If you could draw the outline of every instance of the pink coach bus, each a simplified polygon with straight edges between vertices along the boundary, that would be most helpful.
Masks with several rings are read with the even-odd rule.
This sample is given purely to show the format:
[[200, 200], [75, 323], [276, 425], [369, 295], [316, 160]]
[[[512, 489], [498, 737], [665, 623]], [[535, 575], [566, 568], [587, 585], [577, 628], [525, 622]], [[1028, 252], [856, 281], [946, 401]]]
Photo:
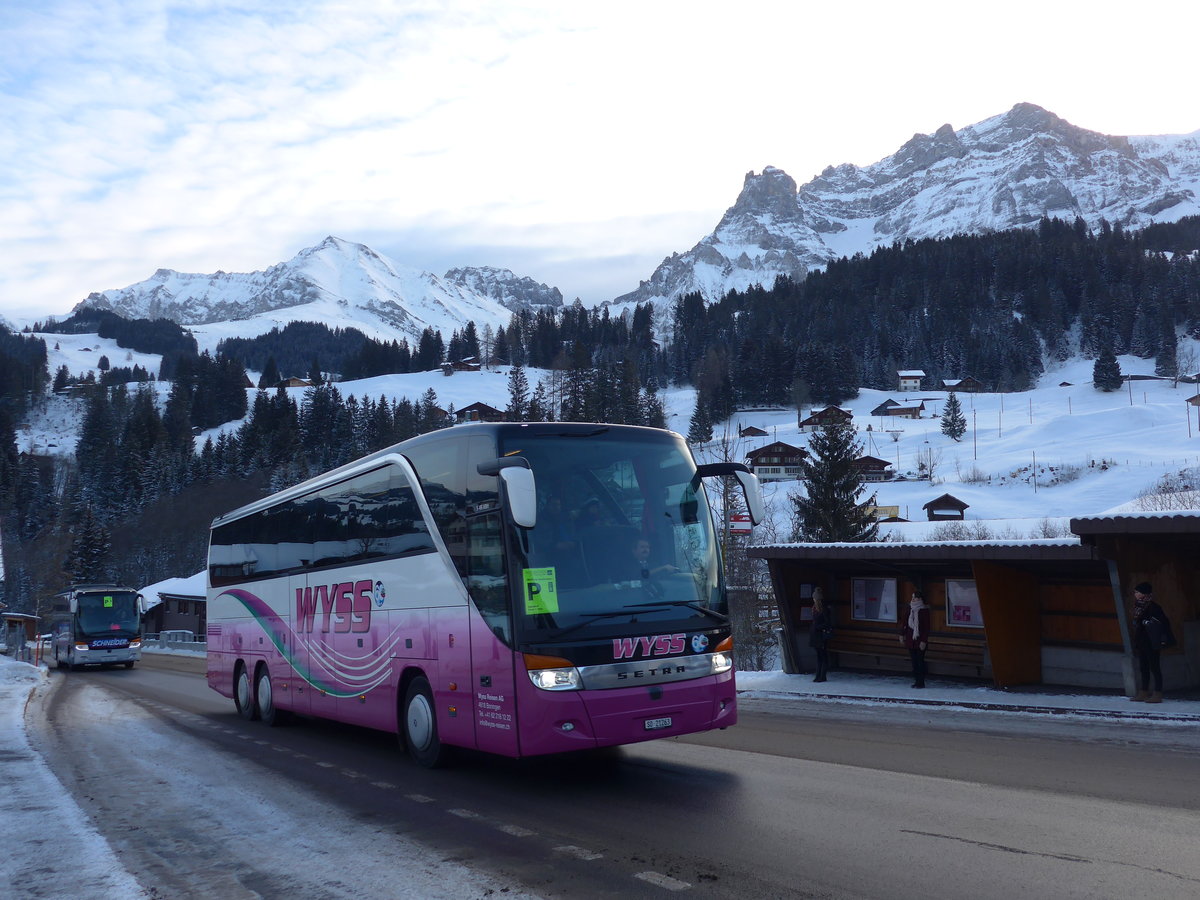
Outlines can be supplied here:
[[720, 554], [702, 478], [735, 474], [755, 522], [763, 515], [758, 482], [745, 466], [731, 462], [697, 466], [683, 438], [665, 430], [628, 426], [551, 423], [463, 425], [413, 438], [215, 519], [210, 538], [207, 636], [209, 686], [233, 700], [241, 716], [275, 725], [291, 714], [328, 718], [396, 733], [418, 764], [437, 766], [453, 746], [517, 757], [595, 748], [726, 727], [736, 721], [732, 641]]

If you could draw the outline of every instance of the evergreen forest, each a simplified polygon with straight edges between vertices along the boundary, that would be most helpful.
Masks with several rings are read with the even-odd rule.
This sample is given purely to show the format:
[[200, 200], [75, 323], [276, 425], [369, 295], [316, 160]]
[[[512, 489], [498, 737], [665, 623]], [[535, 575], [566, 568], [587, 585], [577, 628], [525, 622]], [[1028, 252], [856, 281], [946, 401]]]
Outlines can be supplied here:
[[[109, 312], [83, 309], [61, 322], [38, 324], [39, 333], [94, 333], [163, 359], [160, 372], [99, 366], [102, 375], [47, 371], [47, 348], [40, 338], [0, 330], [0, 517], [5, 569], [3, 598], [10, 608], [35, 610], [38, 602], [71, 581], [118, 581], [138, 586], [203, 568], [208, 524], [219, 513], [415, 434], [450, 424], [454, 409], [442, 409], [432, 388], [417, 398], [349, 397], [339, 383], [380, 374], [429, 371], [462, 360], [511, 367], [507, 418], [668, 424], [658, 390], [667, 385], [695, 387], [699, 404], [689, 437], [703, 441], [738, 408], [840, 404], [854, 397], [860, 387], [891, 388], [898, 369], [923, 368], [930, 382], [972, 376], [991, 390], [1018, 391], [1032, 386], [1048, 360], [1130, 354], [1155, 361], [1158, 374], [1175, 375], [1197, 363], [1177, 348], [1178, 336], [1200, 337], [1200, 218], [1131, 232], [1107, 224], [1090, 233], [1081, 221], [1044, 220], [1028, 230], [910, 242], [839, 260], [799, 281], [786, 279], [707, 302], [698, 294], [685, 295], [665, 309], [642, 304], [623, 314], [579, 304], [515, 313], [506, 327], [477, 329], [473, 322], [447, 336], [427, 329], [415, 343], [374, 341], [357, 331], [298, 322], [260, 337], [225, 341], [212, 354], [200, 353], [187, 330], [167, 321], [125, 320]], [[75, 458], [18, 454], [15, 428], [53, 392], [76, 395], [83, 410]], [[299, 403], [276, 383], [292, 375], [312, 382]], [[229, 421], [242, 423], [196, 449], [194, 435]], [[262, 373], [253, 392], [246, 371]], [[153, 383], [170, 382], [165, 399]], [[546, 373], [532, 384], [528, 369]]]

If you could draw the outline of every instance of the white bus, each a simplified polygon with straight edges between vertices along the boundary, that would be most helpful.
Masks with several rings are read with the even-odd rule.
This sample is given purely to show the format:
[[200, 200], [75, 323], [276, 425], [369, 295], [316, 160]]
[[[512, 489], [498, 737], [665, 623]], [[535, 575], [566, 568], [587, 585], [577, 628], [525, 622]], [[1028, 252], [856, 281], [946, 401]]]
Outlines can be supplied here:
[[215, 519], [210, 537], [207, 636], [209, 685], [234, 701], [242, 716], [274, 723], [294, 712], [395, 732], [419, 764], [437, 765], [447, 745], [524, 756], [606, 746], [726, 727], [736, 721], [732, 641], [722, 565], [702, 478], [732, 473], [743, 483], [754, 520], [762, 516], [756, 478], [741, 464], [697, 466], [683, 438], [663, 430], [610, 424], [468, 424], [414, 438]]
[[115, 585], [95, 584], [78, 584], [56, 594], [51, 603], [50, 620], [54, 658], [59, 668], [75, 669], [88, 665], [110, 666], [119, 664], [131, 669], [140, 658], [143, 634], [142, 617], [145, 611], [144, 599], [136, 590]]

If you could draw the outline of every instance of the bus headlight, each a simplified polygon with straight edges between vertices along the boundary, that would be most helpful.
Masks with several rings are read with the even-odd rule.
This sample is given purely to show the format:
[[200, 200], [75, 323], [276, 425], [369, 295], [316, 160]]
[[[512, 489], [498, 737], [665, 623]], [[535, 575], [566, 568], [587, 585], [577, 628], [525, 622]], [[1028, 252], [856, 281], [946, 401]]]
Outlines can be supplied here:
[[134, 639], [129, 642], [129, 649], [140, 649], [142, 643], [140, 639]]
[[581, 676], [577, 668], [568, 660], [561, 658], [526, 654], [524, 657], [529, 677], [533, 685], [541, 690], [554, 691], [563, 691], [580, 690], [582, 686]]
[[718, 652], [711, 655], [711, 670], [712, 674], [719, 674], [729, 671], [733, 665], [733, 657], [731, 653], [724, 653]]

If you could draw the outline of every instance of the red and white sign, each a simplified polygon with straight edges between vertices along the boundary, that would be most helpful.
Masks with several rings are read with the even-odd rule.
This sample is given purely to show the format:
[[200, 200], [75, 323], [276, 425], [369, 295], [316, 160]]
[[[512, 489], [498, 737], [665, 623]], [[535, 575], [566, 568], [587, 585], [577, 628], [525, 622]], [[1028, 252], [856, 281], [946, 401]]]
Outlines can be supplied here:
[[735, 514], [730, 517], [730, 524], [729, 531], [733, 534], [749, 534], [752, 530], [751, 517], [747, 514]]

